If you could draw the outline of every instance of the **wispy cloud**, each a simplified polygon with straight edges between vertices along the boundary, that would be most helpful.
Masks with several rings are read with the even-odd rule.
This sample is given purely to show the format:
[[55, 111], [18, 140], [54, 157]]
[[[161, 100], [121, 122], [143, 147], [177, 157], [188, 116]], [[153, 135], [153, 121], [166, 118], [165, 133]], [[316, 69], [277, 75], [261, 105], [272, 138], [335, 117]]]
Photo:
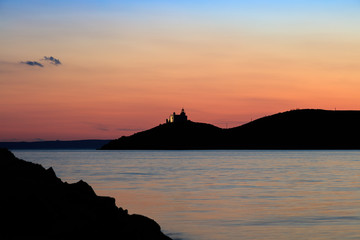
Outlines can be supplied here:
[[120, 131], [142, 131], [145, 129], [137, 128], [118, 128], [115, 130]]
[[40, 63], [39, 61], [45, 61], [49, 63], [58, 66], [56, 65], [60, 65], [62, 64], [60, 60], [51, 56], [50, 57], [44, 56], [43, 58], [38, 61], [23, 61], [19, 62], [22, 64], [25, 64], [29, 66], [32, 66], [45, 67], [44, 64]]
[[49, 57], [45, 56], [43, 57], [45, 58], [41, 59], [49, 62], [52, 64], [57, 65], [61, 65], [61, 64], [60, 60], [55, 58], [52, 56]]
[[110, 128], [106, 125], [100, 123], [88, 122], [83, 122], [83, 124], [90, 126], [93, 130], [102, 131], [110, 131]]
[[44, 67], [44, 65], [36, 61], [22, 61], [21, 64], [25, 64], [31, 66], [35, 66]]
[[108, 128], [101, 125], [94, 127], [96, 130], [103, 131], [109, 131], [109, 129]]

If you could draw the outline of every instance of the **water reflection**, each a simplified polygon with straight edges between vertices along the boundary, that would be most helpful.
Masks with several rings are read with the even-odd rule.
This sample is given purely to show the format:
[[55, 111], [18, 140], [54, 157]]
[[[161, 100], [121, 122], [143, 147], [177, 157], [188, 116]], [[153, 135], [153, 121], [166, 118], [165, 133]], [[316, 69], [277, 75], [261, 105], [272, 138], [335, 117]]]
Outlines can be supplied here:
[[32, 161], [40, 163], [47, 167], [53, 166], [58, 176], [67, 181], [72, 182], [83, 179], [93, 186], [99, 195], [109, 195], [117, 198], [117, 205], [128, 209], [132, 213], [140, 213], [156, 219], [167, 233], [173, 233], [173, 239], [199, 240], [270, 239], [360, 239], [360, 193], [359, 189], [360, 151], [116, 151], [112, 152], [94, 151], [15, 151], [16, 156]]

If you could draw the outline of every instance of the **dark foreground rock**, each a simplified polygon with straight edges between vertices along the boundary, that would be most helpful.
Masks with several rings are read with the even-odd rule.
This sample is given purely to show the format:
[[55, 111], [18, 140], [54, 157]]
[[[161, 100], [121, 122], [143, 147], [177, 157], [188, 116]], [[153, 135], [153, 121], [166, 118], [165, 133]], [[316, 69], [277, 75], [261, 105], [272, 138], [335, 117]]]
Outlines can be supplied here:
[[44, 169], [41, 165], [28, 162], [19, 159], [6, 149], [0, 149], [0, 187], [1, 191], [0, 204], [0, 239], [110, 239], [133, 240], [172, 240], [161, 232], [160, 226], [153, 220], [140, 215], [129, 215], [126, 210], [116, 207], [114, 198], [97, 196], [91, 187], [85, 181], [69, 184], [56, 177], [55, 173], [52, 168]]

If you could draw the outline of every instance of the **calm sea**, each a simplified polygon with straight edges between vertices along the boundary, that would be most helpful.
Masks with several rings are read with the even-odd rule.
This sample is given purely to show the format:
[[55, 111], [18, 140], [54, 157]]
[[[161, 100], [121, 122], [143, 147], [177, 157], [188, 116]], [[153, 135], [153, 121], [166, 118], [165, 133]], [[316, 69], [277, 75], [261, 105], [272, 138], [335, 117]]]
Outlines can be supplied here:
[[245, 240], [272, 239], [276, 240], [311, 239], [360, 239], [360, 151], [87, 151], [73, 151], [15, 150], [14, 154], [20, 158], [41, 164], [47, 168], [52, 166], [57, 174], [63, 181], [74, 182], [82, 179], [90, 184], [99, 195], [106, 195], [115, 197], [118, 206], [128, 209], [130, 213], [139, 213], [155, 219], [162, 227], [163, 231], [174, 239], [193, 240]]

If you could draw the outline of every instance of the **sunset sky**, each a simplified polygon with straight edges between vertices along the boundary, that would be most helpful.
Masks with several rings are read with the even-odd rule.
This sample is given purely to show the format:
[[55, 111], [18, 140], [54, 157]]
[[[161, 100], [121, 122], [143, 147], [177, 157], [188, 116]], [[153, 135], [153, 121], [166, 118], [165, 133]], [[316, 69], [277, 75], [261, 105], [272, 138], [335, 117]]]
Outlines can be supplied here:
[[80, 1], [0, 0], [0, 141], [72, 140], [79, 139], [111, 139], [160, 125], [174, 111], [179, 112], [183, 106], [191, 121], [210, 123], [222, 127], [234, 127], [263, 116], [297, 108], [345, 109], [360, 110], [360, 0], [338, 0], [279, 0], [275, 1], [267, 0], [200, 0], [108, 1], [84, 0]]

